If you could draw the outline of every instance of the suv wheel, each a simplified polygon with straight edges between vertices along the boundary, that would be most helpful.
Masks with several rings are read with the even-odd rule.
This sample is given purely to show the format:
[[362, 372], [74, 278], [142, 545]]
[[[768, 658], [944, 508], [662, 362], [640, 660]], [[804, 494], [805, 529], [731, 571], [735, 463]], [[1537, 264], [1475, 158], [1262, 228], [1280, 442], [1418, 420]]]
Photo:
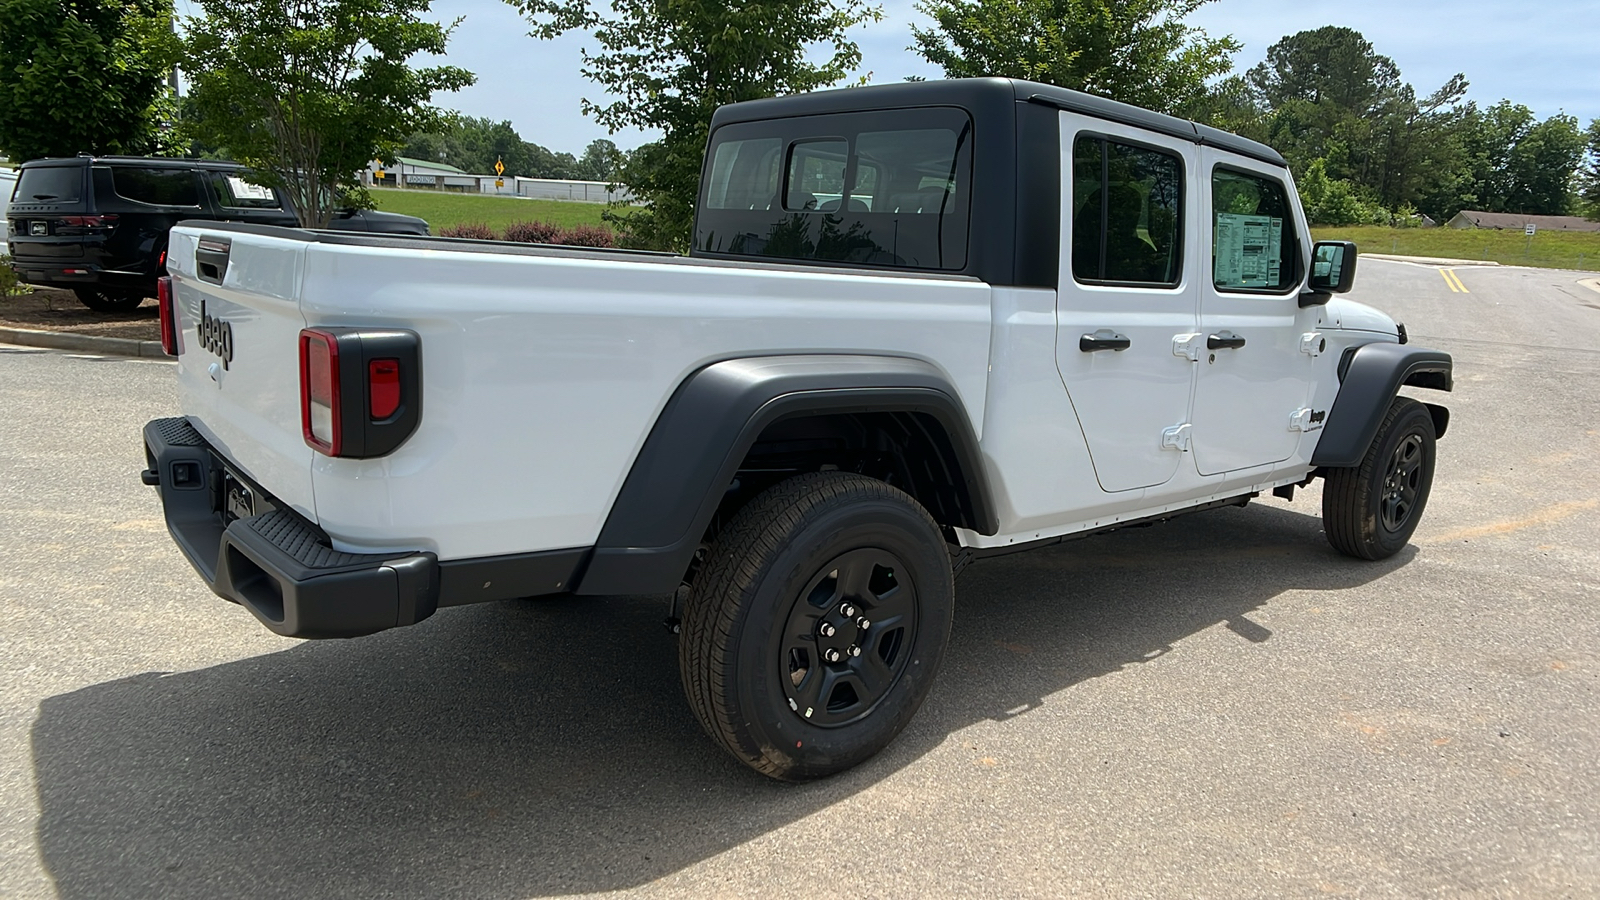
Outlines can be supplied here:
[[144, 299], [143, 295], [138, 292], [116, 291], [103, 288], [74, 288], [73, 290], [78, 299], [85, 307], [98, 312], [129, 312], [141, 305]]
[[774, 779], [803, 782], [848, 769], [877, 753], [904, 728], [930, 691], [951, 627], [954, 578], [944, 537], [926, 511], [904, 492], [866, 476], [832, 471], [795, 476], [767, 490], [739, 512], [717, 539], [686, 603], [680, 645], [680, 671], [689, 704], [708, 734], [739, 761]]
[[1435, 461], [1435, 430], [1432, 416], [1423, 404], [1403, 396], [1393, 402], [1359, 467], [1327, 469], [1323, 492], [1324, 531], [1333, 547], [1346, 555], [1369, 560], [1386, 559], [1405, 546], [1417, 526], [1430, 493]]

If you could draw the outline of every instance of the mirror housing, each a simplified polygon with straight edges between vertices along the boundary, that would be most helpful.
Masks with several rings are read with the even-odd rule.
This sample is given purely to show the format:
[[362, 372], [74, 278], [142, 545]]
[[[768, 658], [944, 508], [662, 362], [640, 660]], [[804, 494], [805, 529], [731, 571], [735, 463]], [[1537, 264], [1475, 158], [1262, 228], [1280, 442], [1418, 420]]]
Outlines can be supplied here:
[[1308, 290], [1320, 293], [1345, 293], [1353, 287], [1357, 261], [1357, 247], [1353, 241], [1320, 241], [1314, 244]]

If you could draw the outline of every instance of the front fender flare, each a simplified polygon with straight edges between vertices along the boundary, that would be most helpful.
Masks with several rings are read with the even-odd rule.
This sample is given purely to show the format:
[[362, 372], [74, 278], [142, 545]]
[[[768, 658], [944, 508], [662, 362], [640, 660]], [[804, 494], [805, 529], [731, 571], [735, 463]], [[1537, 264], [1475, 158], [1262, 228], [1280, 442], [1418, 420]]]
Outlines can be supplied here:
[[605, 522], [576, 593], [588, 595], [658, 593], [676, 589], [742, 460], [765, 428], [781, 419], [828, 413], [891, 411], [928, 414], [944, 428], [962, 477], [970, 522], [962, 523], [986, 535], [998, 531], [998, 514], [984, 475], [978, 443], [967, 414], [949, 380], [928, 362], [898, 357], [805, 355], [735, 359], [712, 364], [690, 375], [669, 399], [642, 447]]
[[[1352, 348], [1340, 364], [1341, 386], [1311, 460], [1313, 466], [1343, 468], [1359, 465], [1374, 437], [1390, 405], [1403, 384], [1448, 391], [1453, 388], [1453, 361], [1451, 355], [1442, 351], [1394, 343], [1376, 342]], [[1449, 416], [1443, 408], [1429, 405], [1440, 433]]]

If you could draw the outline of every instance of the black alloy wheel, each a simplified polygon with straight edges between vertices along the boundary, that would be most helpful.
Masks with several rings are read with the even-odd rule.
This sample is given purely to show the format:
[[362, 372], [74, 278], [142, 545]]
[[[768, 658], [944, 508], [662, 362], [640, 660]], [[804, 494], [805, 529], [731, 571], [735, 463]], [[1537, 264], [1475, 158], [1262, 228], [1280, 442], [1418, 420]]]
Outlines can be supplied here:
[[1385, 475], [1381, 505], [1383, 527], [1391, 533], [1399, 533], [1409, 523], [1412, 513], [1418, 507], [1418, 499], [1421, 494], [1424, 456], [1421, 435], [1413, 433], [1405, 435], [1390, 457]]
[[849, 472], [827, 471], [797, 475], [768, 489], [739, 511], [714, 541], [684, 606], [678, 659], [687, 701], [709, 736], [740, 762], [771, 778], [804, 782], [848, 769], [877, 753], [905, 727], [930, 691], [950, 632], [954, 590], [949, 551], [938, 525], [912, 497], [882, 481]]
[[870, 714], [881, 699], [888, 694], [910, 661], [908, 650], [916, 634], [917, 604], [915, 584], [904, 583], [898, 575], [905, 565], [887, 550], [868, 548], [850, 551], [827, 563], [795, 600], [780, 638], [779, 663], [793, 690], [789, 697], [790, 709], [810, 724], [826, 728], [846, 725]]
[[1432, 415], [1424, 404], [1402, 396], [1393, 400], [1361, 463], [1356, 467], [1326, 469], [1323, 490], [1324, 531], [1331, 545], [1345, 555], [1370, 560], [1389, 558], [1405, 546], [1419, 523], [1430, 492], [1435, 463], [1436, 439]]

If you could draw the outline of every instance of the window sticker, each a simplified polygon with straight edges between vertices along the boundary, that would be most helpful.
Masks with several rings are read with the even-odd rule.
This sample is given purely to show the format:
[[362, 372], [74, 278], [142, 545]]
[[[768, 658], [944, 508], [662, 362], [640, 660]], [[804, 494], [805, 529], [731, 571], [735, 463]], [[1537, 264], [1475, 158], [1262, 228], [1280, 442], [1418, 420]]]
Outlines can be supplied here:
[[237, 200], [255, 200], [270, 201], [274, 199], [270, 189], [266, 187], [249, 183], [236, 176], [228, 176], [227, 180], [232, 197]]
[[1214, 281], [1218, 288], [1277, 288], [1280, 282], [1283, 219], [1269, 216], [1246, 215], [1217, 212], [1216, 216], [1215, 237], [1215, 264]]

